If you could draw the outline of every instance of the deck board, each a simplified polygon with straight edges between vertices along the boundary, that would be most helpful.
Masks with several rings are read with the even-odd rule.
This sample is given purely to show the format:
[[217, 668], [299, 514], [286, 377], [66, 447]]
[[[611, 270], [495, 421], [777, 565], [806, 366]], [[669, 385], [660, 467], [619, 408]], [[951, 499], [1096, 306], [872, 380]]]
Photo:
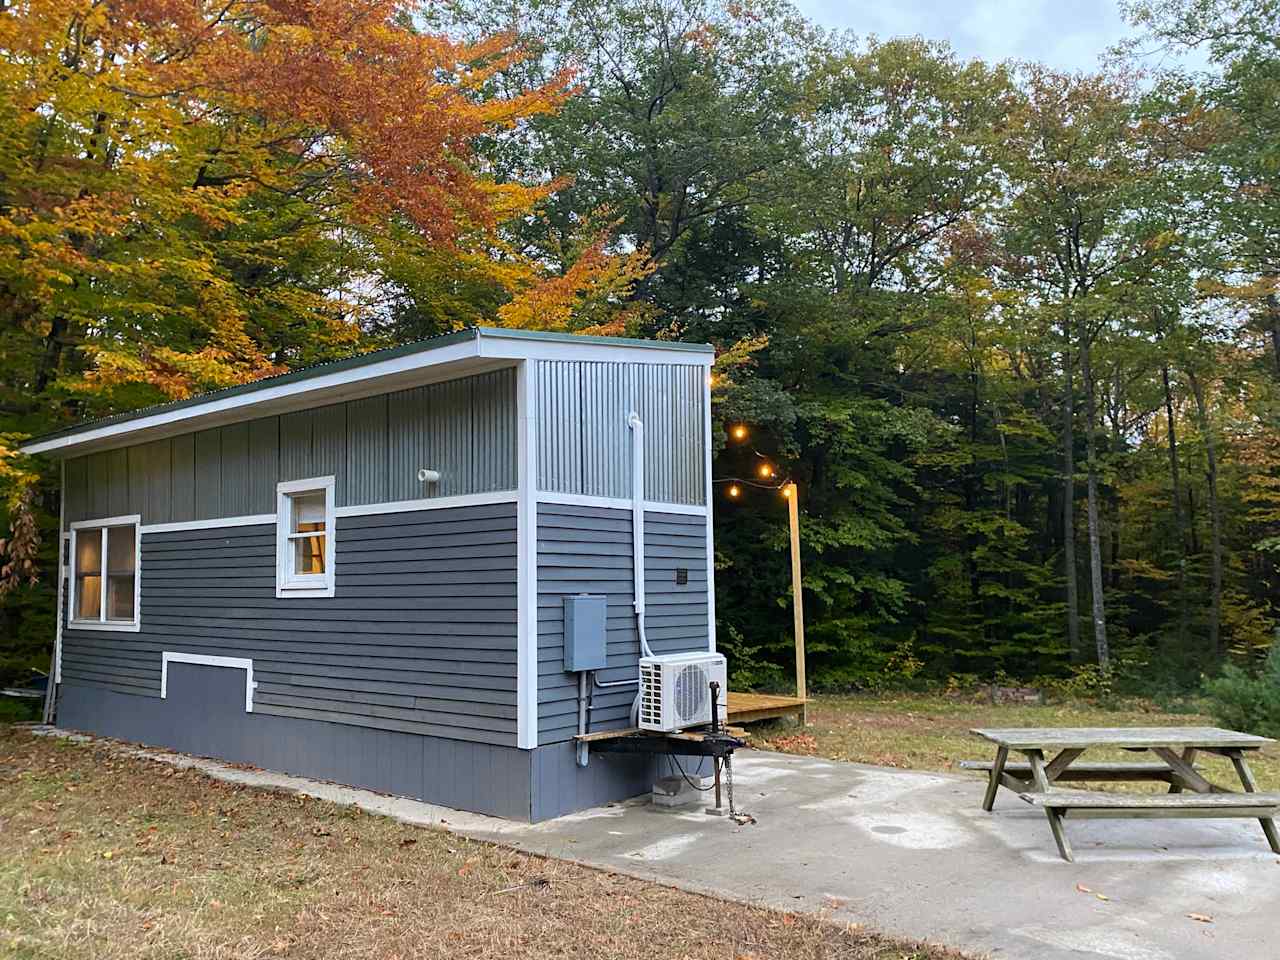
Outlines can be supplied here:
[[727, 710], [728, 720], [733, 723], [747, 723], [769, 719], [800, 715], [807, 701], [802, 698], [730, 691], [728, 695]]

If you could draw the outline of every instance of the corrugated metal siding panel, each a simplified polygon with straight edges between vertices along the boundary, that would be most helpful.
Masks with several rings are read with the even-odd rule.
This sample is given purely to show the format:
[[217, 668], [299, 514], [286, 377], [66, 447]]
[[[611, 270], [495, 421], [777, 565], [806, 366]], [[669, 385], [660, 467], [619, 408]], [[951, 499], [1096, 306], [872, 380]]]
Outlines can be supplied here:
[[242, 516], [250, 513], [250, 459], [249, 424], [245, 422], [224, 426], [221, 430], [222, 509], [225, 516]]
[[312, 452], [310, 477], [335, 476], [335, 504], [346, 504], [346, 475], [347, 412], [345, 403], [317, 408], [313, 414]]
[[[336, 479], [336, 502], [339, 506], [515, 489], [517, 485], [517, 430], [514, 368], [328, 407], [248, 421], [174, 438], [67, 460], [67, 521], [139, 513], [147, 524], [273, 513], [278, 481], [334, 475]], [[421, 466], [442, 471], [441, 483], [425, 486], [416, 479]]]
[[429, 423], [425, 431], [426, 447], [422, 467], [437, 470], [441, 473], [440, 482], [427, 486], [423, 495], [451, 496], [467, 492], [470, 486], [474, 459], [471, 411], [471, 383], [467, 380], [456, 380], [431, 385], [426, 388]]
[[214, 429], [199, 432], [194, 435], [195, 483], [194, 499], [196, 515], [195, 519], [208, 519], [231, 515], [222, 512], [221, 453], [221, 431]]
[[195, 516], [195, 454], [194, 435], [189, 434], [173, 438], [172, 451], [172, 522], [191, 521]]
[[348, 505], [386, 502], [388, 498], [388, 403], [385, 395], [349, 403], [347, 411], [345, 500], [338, 501]]
[[280, 456], [280, 480], [284, 481], [308, 478], [314, 476], [311, 467], [313, 412], [309, 410], [281, 415], [279, 420]]
[[64, 630], [63, 672], [69, 680], [158, 697], [161, 653], [166, 650], [254, 658], [256, 680], [255, 711], [490, 743], [516, 743], [516, 520], [514, 503], [339, 519], [335, 597], [320, 599], [277, 599], [274, 594], [274, 527], [267, 525], [143, 535], [142, 547], [142, 630], [136, 634], [75, 629]]
[[517, 436], [514, 367], [471, 378], [472, 446], [474, 451], [473, 470], [469, 492], [488, 492], [515, 488], [517, 484]]
[[538, 445], [538, 489], [551, 492], [578, 493], [583, 492], [583, 430], [584, 426], [581, 363], [566, 361], [537, 361]]
[[[608, 669], [600, 674], [601, 681], [628, 679], [636, 674], [639, 649], [633, 606], [631, 516], [628, 511], [542, 503], [538, 508], [538, 556], [539, 744], [568, 740], [577, 732], [577, 676], [563, 671], [563, 596], [583, 592], [607, 596]], [[655, 654], [707, 649], [707, 581], [704, 518], [651, 512], [646, 515], [646, 633]], [[592, 729], [627, 726], [636, 688], [628, 687], [609, 692], [597, 691]], [[688, 585], [676, 585], [676, 567], [688, 568]]]
[[581, 436], [583, 445], [582, 460], [583, 484], [580, 491], [588, 495], [610, 497], [630, 497], [631, 439], [627, 419], [634, 406], [634, 367], [625, 364], [591, 363], [580, 365], [584, 429]]
[[249, 465], [250, 489], [249, 514], [273, 513], [276, 509], [276, 486], [280, 475], [280, 429], [278, 417], [270, 417], [249, 422]]
[[631, 438], [627, 420], [632, 411], [638, 412], [645, 426], [645, 469], [646, 499], [662, 502], [701, 505], [704, 499], [705, 446], [703, 420], [702, 367], [660, 364], [630, 364], [566, 361], [538, 361], [539, 490], [623, 498], [630, 497]]
[[426, 388], [416, 388], [388, 394], [388, 458], [389, 462], [388, 485], [389, 499], [393, 501], [419, 498], [426, 495], [424, 487], [416, 478], [417, 471], [422, 467], [426, 451], [426, 434], [428, 417]]

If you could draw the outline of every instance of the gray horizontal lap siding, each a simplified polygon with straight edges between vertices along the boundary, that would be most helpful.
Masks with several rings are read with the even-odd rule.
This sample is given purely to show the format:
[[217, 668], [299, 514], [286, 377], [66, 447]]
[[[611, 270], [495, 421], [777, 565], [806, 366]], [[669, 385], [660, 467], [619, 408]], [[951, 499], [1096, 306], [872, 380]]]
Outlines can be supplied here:
[[[185, 435], [69, 459], [66, 464], [65, 522], [136, 514], [148, 525], [274, 513], [277, 483], [288, 480], [334, 475], [336, 505], [346, 506], [515, 489], [517, 485], [515, 369], [506, 369], [305, 411], [242, 422]], [[418, 469], [426, 467], [440, 471], [440, 482], [426, 486], [417, 480]]]
[[67, 628], [63, 633], [63, 680], [129, 693], [159, 697], [162, 651], [245, 657], [255, 661], [255, 712], [511, 746], [516, 739], [516, 505], [496, 504], [338, 519], [336, 535], [336, 589], [334, 598], [292, 599], [275, 597], [275, 525], [259, 525], [145, 534], [142, 539], [141, 630], [136, 633]]
[[[563, 670], [563, 596], [579, 593], [604, 594], [607, 598], [608, 669], [598, 673], [601, 681], [630, 679], [636, 675], [639, 647], [634, 610], [631, 515], [627, 510], [538, 503], [538, 725], [540, 745], [569, 740], [577, 731], [577, 677]], [[645, 520], [646, 638], [656, 654], [707, 649], [708, 636], [706, 527], [704, 517], [649, 511]], [[592, 730], [628, 726], [635, 686], [595, 691]], [[682, 567], [688, 570], [688, 584], [676, 584], [676, 570]]]

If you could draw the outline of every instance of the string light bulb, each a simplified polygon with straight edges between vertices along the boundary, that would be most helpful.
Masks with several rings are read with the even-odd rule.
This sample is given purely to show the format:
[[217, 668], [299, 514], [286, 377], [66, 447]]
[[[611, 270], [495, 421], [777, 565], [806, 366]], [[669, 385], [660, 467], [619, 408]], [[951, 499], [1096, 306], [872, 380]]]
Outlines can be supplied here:
[[740, 487], [736, 484], [732, 484], [727, 489], [728, 496], [732, 498], [737, 498], [740, 494]]
[[788, 484], [783, 487], [781, 492], [784, 498], [790, 498], [792, 493], [792, 484]]
[[733, 439], [741, 441], [746, 438], [747, 434], [746, 426], [739, 424], [732, 427], [731, 432]]
[[765, 463], [760, 466], [758, 470], [759, 476], [763, 478], [768, 478], [773, 476], [773, 469], [769, 464]]

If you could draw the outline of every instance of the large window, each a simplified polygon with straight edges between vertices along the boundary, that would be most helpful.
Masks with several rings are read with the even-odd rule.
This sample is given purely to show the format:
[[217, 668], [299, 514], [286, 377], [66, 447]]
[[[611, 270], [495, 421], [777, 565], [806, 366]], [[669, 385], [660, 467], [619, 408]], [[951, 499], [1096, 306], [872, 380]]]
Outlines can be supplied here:
[[135, 516], [73, 523], [71, 533], [71, 625], [99, 629], [139, 630], [139, 569], [140, 561], [139, 518]]
[[277, 547], [277, 596], [334, 596], [334, 541], [333, 537], [334, 477], [279, 483], [278, 488]]

